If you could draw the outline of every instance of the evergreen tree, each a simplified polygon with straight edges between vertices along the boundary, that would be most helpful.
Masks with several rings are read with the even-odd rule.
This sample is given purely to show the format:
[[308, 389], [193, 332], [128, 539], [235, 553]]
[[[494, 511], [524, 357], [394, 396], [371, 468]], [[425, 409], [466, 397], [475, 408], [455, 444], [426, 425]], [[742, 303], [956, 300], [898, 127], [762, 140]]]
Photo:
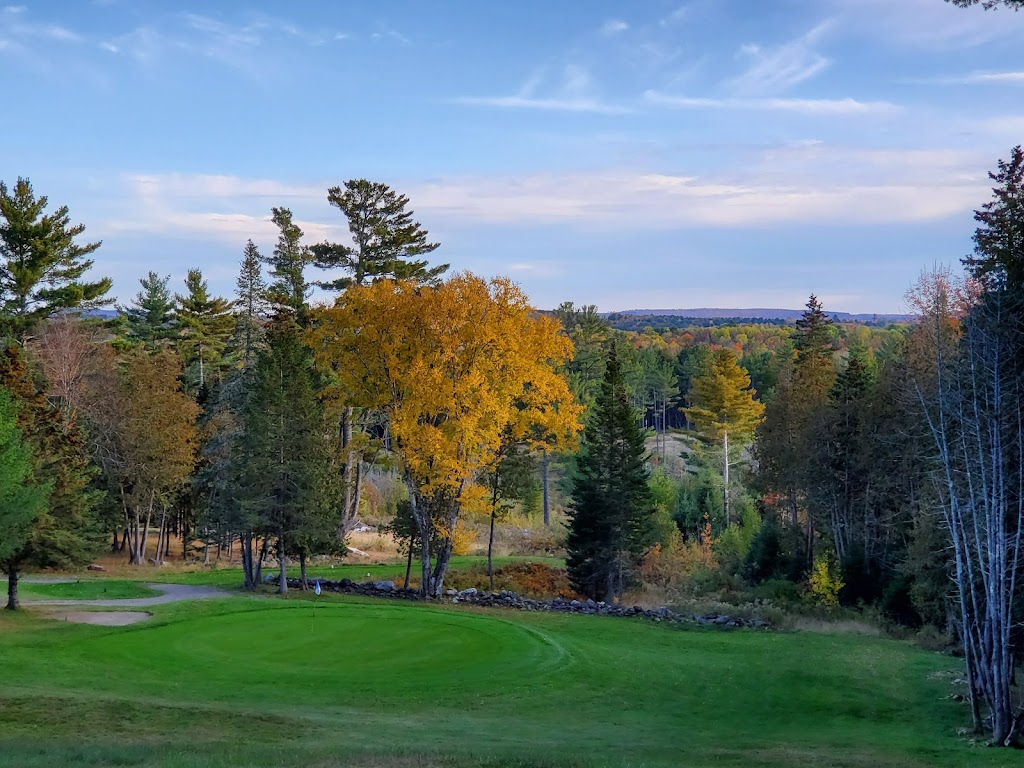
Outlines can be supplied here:
[[326, 270], [345, 270], [346, 276], [317, 283], [327, 290], [340, 291], [351, 285], [362, 285], [369, 281], [384, 278], [410, 280], [425, 284], [435, 284], [450, 265], [446, 264], [429, 267], [426, 260], [416, 258], [429, 254], [438, 248], [440, 244], [429, 242], [427, 231], [413, 219], [413, 212], [406, 209], [409, 199], [391, 189], [388, 185], [355, 178], [328, 190], [328, 202], [345, 214], [353, 244], [321, 243], [312, 248], [316, 266]]
[[19, 178], [12, 191], [0, 181], [0, 314], [0, 324], [3, 330], [21, 339], [34, 324], [61, 311], [72, 309], [87, 310], [108, 304], [110, 300], [103, 298], [112, 285], [108, 277], [91, 282], [81, 279], [94, 263], [87, 256], [100, 248], [100, 243], [77, 244], [74, 240], [85, 231], [84, 225], [70, 225], [67, 206], [61, 207], [49, 214], [43, 214], [49, 202], [45, 196], [36, 198], [28, 179]]
[[235, 495], [240, 502], [239, 514], [276, 539], [279, 564], [279, 592], [287, 592], [285, 557], [291, 553], [314, 554], [316, 546], [326, 546], [323, 533], [333, 513], [333, 531], [337, 530], [338, 505], [328, 436], [330, 432], [317, 391], [311, 354], [303, 342], [301, 329], [286, 310], [273, 319], [268, 332], [268, 346], [257, 357], [243, 410], [240, 443], [246, 447], [245, 462], [237, 467]]
[[262, 345], [263, 327], [268, 308], [266, 295], [268, 291], [261, 270], [262, 258], [255, 244], [249, 239], [245, 248], [236, 285], [236, 300], [234, 304], [236, 312], [236, 322], [234, 346], [240, 359], [242, 368], [248, 370], [255, 360], [256, 354]]
[[294, 223], [291, 210], [285, 208], [272, 208], [272, 220], [279, 230], [279, 236], [272, 255], [264, 258], [274, 282], [269, 285], [267, 295], [270, 302], [280, 308], [285, 308], [296, 314], [301, 324], [305, 322], [304, 314], [310, 289], [304, 274], [305, 267], [312, 261], [309, 249], [301, 243], [303, 233], [300, 227]]
[[208, 371], [218, 376], [222, 365], [222, 356], [235, 322], [231, 314], [232, 303], [223, 298], [210, 296], [207, 284], [199, 269], [190, 269], [185, 280], [187, 295], [176, 295], [176, 313], [181, 340], [179, 346], [186, 368], [186, 380], [202, 394], [207, 384]]
[[18, 407], [5, 388], [0, 387], [0, 565], [8, 577], [8, 610], [15, 610], [18, 606], [18, 556], [31, 537], [32, 530], [37, 520], [45, 511], [50, 490], [48, 486], [35, 484], [33, 477], [33, 458], [31, 448], [24, 439], [18, 425]]
[[607, 356], [604, 379], [594, 407], [594, 412], [585, 430], [584, 444], [577, 460], [577, 474], [573, 484], [568, 538], [566, 543], [568, 572], [574, 588], [582, 594], [612, 602], [622, 595], [629, 574], [638, 558], [651, 542], [655, 504], [648, 482], [649, 471], [645, 463], [644, 434], [629, 403], [617, 350], [613, 344]]
[[169, 342], [175, 332], [174, 304], [169, 288], [170, 275], [160, 277], [156, 272], [150, 271], [146, 277], [139, 280], [142, 289], [128, 307], [117, 307], [123, 318], [128, 339], [141, 344], [149, 351], [154, 351]]
[[[74, 423], [68, 422], [58, 408], [52, 405], [37, 387], [25, 363], [23, 350], [12, 343], [0, 356], [0, 383], [11, 395], [19, 406], [18, 423], [26, 444], [31, 447], [33, 483], [47, 488], [44, 509], [34, 520], [27, 536], [2, 564], [10, 580], [16, 583], [18, 570], [28, 567], [78, 567], [89, 563], [103, 544], [103, 534], [97, 516], [102, 494], [93, 487], [98, 472], [89, 460], [84, 436]], [[13, 600], [16, 606], [16, 586]]]

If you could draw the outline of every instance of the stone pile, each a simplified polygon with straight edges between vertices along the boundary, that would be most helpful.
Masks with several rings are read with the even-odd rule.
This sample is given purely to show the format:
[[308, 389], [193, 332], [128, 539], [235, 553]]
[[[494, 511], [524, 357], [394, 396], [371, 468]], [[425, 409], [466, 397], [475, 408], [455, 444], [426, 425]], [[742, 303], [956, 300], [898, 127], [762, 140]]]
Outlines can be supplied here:
[[[507, 590], [492, 593], [470, 588], [460, 591], [449, 589], [442, 600], [455, 604], [463, 604], [491, 608], [502, 608], [538, 612], [551, 612], [647, 619], [656, 622], [708, 625], [730, 628], [744, 627], [762, 629], [769, 628], [769, 623], [759, 619], [747, 619], [716, 613], [702, 614], [684, 614], [675, 612], [665, 607], [648, 609], [638, 606], [624, 606], [586, 600], [556, 598], [545, 600], [528, 598]], [[418, 590], [397, 587], [393, 581], [374, 581], [358, 583], [348, 579], [342, 579], [338, 581], [320, 580], [321, 591], [397, 599], [416, 600], [423, 599]], [[301, 579], [288, 579], [289, 588], [301, 589]]]

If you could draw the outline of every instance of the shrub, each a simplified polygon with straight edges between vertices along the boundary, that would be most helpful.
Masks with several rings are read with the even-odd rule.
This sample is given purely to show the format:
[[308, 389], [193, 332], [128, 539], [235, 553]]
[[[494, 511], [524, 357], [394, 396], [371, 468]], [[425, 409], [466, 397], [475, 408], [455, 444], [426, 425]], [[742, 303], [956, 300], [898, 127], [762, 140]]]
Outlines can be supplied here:
[[820, 604], [830, 607], [839, 607], [839, 595], [844, 586], [841, 575], [828, 558], [823, 557], [815, 560], [808, 582], [810, 593]]

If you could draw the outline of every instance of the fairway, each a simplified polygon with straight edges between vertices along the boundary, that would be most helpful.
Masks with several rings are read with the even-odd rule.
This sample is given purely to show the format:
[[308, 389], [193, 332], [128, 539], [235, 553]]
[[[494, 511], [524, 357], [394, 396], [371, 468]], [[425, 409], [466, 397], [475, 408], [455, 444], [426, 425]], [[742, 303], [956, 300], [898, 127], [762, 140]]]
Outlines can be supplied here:
[[111, 628], [55, 623], [30, 614], [0, 617], [0, 655], [5, 677], [0, 699], [0, 765], [283, 766], [519, 765], [935, 766], [1004, 765], [1010, 753], [969, 747], [954, 734], [968, 713], [948, 698], [955, 660], [927, 654], [894, 641], [838, 635], [681, 630], [639, 621], [459, 609], [324, 595], [319, 601], [239, 598], [157, 606], [152, 620], [135, 626]]

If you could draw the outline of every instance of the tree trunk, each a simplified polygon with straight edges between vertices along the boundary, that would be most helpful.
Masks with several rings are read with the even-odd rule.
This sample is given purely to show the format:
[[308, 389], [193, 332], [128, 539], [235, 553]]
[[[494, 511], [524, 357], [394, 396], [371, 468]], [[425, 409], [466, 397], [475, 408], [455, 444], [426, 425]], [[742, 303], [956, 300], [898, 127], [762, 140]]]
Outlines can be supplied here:
[[278, 538], [278, 563], [279, 565], [278, 594], [287, 594], [288, 590], [286, 570], [285, 555], [284, 536], [282, 532]]
[[549, 455], [547, 450], [544, 449], [542, 463], [542, 476], [543, 498], [543, 522], [544, 526], [550, 526], [549, 499]]
[[120, 549], [118, 533], [118, 527], [113, 529], [111, 553], [117, 553]]
[[727, 528], [730, 521], [730, 515], [729, 492], [730, 487], [729, 478], [729, 447], [728, 430], [723, 430], [723, 490], [724, 508], [725, 524]]
[[300, 575], [301, 587], [303, 591], [307, 591], [308, 587], [306, 565], [307, 565], [305, 552], [304, 550], [300, 552]]
[[264, 537], [262, 544], [258, 545], [259, 551], [259, 556], [256, 562], [254, 576], [257, 585], [262, 583], [262, 569], [266, 556], [268, 543], [268, 539]]
[[152, 513], [155, 496], [155, 492], [152, 492], [150, 501], [143, 529], [141, 535], [141, 541], [139, 547], [138, 563], [143, 564], [146, 559], [149, 530], [152, 517]]
[[489, 588], [492, 593], [495, 589], [495, 585], [493, 563], [493, 549], [496, 515], [496, 505], [492, 505], [492, 509], [490, 517], [489, 533], [487, 557], [487, 570], [489, 578]]
[[356, 463], [354, 472], [355, 486], [353, 500], [352, 514], [349, 523], [349, 527], [358, 517], [361, 500], [362, 468], [362, 462], [360, 457], [356, 457], [355, 461]]
[[243, 588], [250, 591], [255, 589], [256, 585], [254, 580], [252, 550], [252, 538], [248, 533], [244, 533], [240, 541], [241, 556], [243, 572]]
[[410, 537], [408, 544], [407, 561], [403, 588], [408, 590], [410, 578], [413, 556], [413, 537]]
[[7, 570], [8, 582], [8, 601], [6, 607], [7, 610], [16, 610], [19, 608], [18, 589], [18, 570], [12, 566]]
[[350, 447], [352, 441], [354, 412], [354, 408], [350, 406], [345, 409], [341, 425], [342, 450], [345, 457], [344, 474], [344, 506], [339, 534], [339, 538], [343, 540], [348, 533], [353, 515], [352, 509], [354, 490], [354, 475], [353, 456]]

